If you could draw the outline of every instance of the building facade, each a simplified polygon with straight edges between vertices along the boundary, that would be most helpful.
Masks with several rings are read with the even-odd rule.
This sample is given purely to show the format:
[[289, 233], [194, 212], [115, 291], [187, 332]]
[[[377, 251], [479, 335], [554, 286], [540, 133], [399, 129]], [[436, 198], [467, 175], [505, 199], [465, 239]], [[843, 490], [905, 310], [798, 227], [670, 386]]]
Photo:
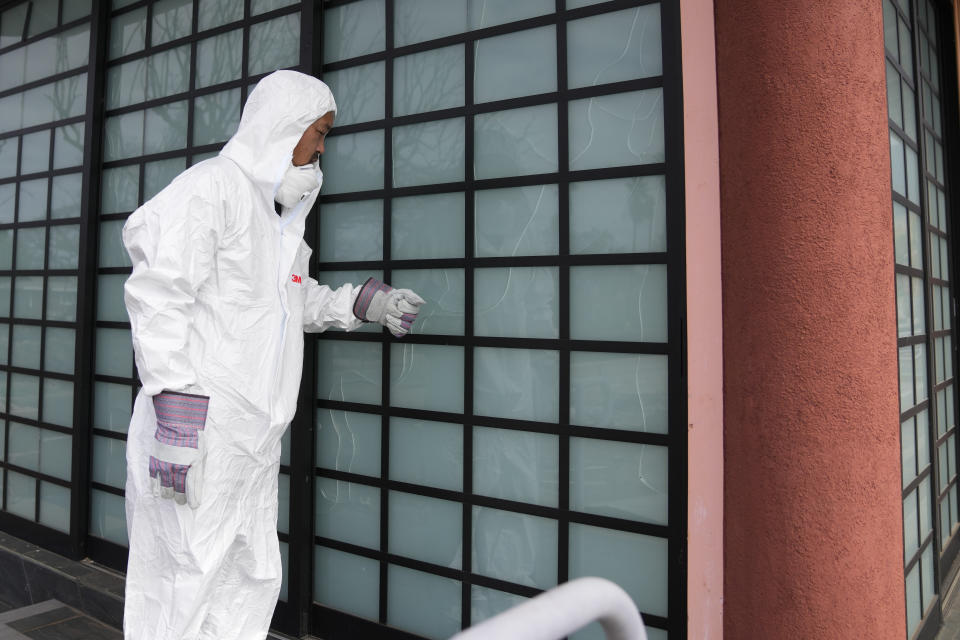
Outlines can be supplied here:
[[[215, 154], [234, 131], [249, 89], [273, 69], [292, 68], [321, 77], [337, 95], [338, 114], [322, 160], [324, 187], [307, 229], [312, 276], [331, 286], [375, 276], [426, 298], [414, 333], [399, 341], [377, 327], [308, 338], [298, 414], [283, 443], [278, 527], [285, 578], [273, 625], [279, 630], [328, 638], [443, 638], [570, 578], [597, 574], [623, 585], [642, 612], [649, 637], [933, 637], [958, 548], [954, 252], [960, 176], [956, 3], [944, 0], [860, 0], [849, 3], [671, 0], [12, 0], [0, 8], [0, 529], [66, 555], [124, 570], [127, 543], [123, 501], [126, 429], [138, 385], [121, 290], [130, 266], [119, 237], [125, 218], [187, 167]], [[602, 638], [597, 624], [572, 637]]]

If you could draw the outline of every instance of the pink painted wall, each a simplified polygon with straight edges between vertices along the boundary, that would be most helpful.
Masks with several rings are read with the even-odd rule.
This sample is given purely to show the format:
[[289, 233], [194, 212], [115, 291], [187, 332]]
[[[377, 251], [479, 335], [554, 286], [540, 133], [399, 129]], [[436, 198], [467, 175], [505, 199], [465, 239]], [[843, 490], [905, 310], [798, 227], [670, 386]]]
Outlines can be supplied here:
[[680, 0], [683, 73], [686, 212], [687, 297], [688, 431], [688, 531], [687, 566], [688, 638], [701, 640], [723, 638], [723, 448], [722, 347], [719, 160], [713, 0]]
[[716, 4], [722, 230], [724, 397], [724, 631], [727, 638], [863, 638], [901, 640], [905, 633], [894, 269], [881, 3], [876, 0], [772, 2], [768, 0], [725, 0]]

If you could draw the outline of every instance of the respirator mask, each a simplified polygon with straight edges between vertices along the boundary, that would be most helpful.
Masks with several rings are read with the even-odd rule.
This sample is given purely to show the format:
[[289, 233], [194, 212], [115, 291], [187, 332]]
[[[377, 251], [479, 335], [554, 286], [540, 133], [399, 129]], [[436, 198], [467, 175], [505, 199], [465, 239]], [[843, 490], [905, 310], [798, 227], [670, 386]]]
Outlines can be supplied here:
[[309, 196], [311, 192], [320, 187], [322, 183], [323, 175], [316, 161], [300, 166], [290, 165], [286, 171], [275, 196], [275, 201], [288, 208], [293, 208], [301, 201]]

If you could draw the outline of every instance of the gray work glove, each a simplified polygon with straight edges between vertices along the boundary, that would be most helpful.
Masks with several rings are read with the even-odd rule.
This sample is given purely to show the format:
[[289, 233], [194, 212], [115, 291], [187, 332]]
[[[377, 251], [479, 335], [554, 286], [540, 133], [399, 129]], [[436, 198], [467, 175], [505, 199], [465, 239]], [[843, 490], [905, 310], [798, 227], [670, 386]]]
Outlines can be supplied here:
[[353, 312], [356, 317], [365, 321], [376, 322], [384, 326], [396, 337], [402, 337], [408, 333], [417, 315], [419, 307], [425, 302], [419, 295], [408, 289], [395, 289], [371, 277], [365, 283], [358, 294], [353, 307]]

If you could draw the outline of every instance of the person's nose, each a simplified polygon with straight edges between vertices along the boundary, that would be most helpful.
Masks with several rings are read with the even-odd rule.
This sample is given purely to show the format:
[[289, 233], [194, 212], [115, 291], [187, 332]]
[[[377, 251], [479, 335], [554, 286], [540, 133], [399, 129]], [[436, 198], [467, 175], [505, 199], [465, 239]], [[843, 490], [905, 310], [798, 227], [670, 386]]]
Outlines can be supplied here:
[[321, 140], [318, 144], [316, 150], [317, 153], [321, 155], [323, 154], [325, 149], [323, 140]]

